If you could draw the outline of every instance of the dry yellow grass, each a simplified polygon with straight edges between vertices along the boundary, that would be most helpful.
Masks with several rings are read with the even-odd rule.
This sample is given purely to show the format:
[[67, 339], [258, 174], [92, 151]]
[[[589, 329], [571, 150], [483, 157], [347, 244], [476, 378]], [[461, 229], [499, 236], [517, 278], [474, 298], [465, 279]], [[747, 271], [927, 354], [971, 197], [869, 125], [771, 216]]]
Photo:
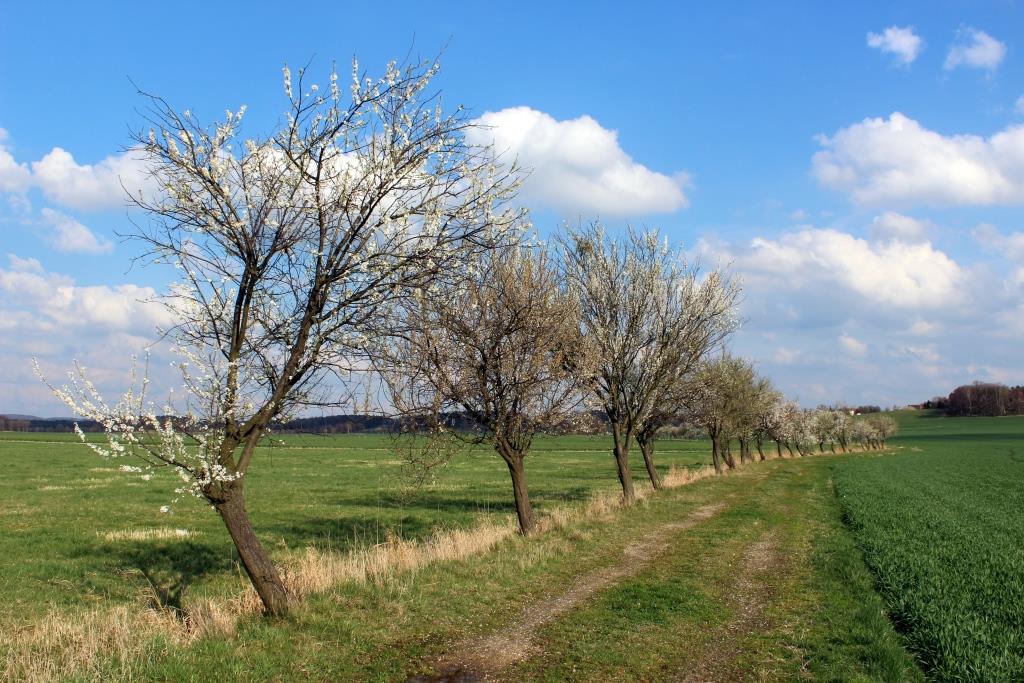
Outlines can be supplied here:
[[157, 528], [127, 529], [104, 532], [96, 532], [97, 536], [109, 542], [125, 540], [158, 540], [190, 538], [196, 536], [197, 532], [186, 529], [177, 529], [165, 527]]
[[386, 542], [341, 554], [310, 547], [289, 558], [284, 564], [284, 580], [290, 592], [298, 598], [313, 593], [323, 591], [336, 584], [346, 582], [366, 583], [384, 581], [398, 574], [413, 572], [430, 564], [453, 561], [486, 552], [516, 532], [516, 528], [510, 519], [500, 523], [485, 521], [474, 527], [439, 530], [429, 539], [423, 542], [404, 540], [389, 532]]
[[159, 641], [168, 645], [181, 645], [187, 641], [177, 619], [171, 613], [144, 608], [134, 605], [120, 605], [115, 607], [99, 608], [71, 615], [55, 611], [39, 622], [23, 628], [8, 628], [0, 632], [0, 650], [4, 655], [3, 680], [39, 682], [56, 680], [76, 676], [88, 679], [101, 680], [103, 672], [101, 666], [114, 656], [121, 660], [123, 678], [130, 678], [131, 659]]
[[672, 467], [669, 471], [662, 479], [662, 483], [665, 488], [674, 488], [690, 484], [694, 482], [716, 476], [716, 472], [714, 468], [709, 466], [706, 466], [694, 469], [679, 469]]

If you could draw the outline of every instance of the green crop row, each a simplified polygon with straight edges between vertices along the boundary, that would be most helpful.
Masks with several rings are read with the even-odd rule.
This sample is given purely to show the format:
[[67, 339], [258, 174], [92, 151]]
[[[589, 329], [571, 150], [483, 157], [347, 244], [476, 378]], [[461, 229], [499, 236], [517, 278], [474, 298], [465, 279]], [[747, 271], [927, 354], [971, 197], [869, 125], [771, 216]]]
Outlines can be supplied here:
[[954, 440], [886, 458], [850, 459], [835, 466], [834, 482], [847, 521], [884, 598], [894, 623], [930, 678], [941, 680], [1024, 680], [1024, 461], [1021, 437], [966, 444]]

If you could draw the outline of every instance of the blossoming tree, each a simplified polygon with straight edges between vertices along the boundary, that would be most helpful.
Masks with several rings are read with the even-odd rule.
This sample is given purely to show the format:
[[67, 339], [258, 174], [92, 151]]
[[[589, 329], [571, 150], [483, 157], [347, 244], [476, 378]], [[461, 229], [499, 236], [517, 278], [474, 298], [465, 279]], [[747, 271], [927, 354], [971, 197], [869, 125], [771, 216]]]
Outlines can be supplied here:
[[570, 417], [581, 400], [578, 385], [565, 360], [576, 337], [576, 309], [572, 301], [561, 295], [556, 272], [543, 250], [522, 245], [490, 252], [473, 264], [462, 281], [439, 291], [441, 296], [421, 297], [406, 307], [402, 316], [403, 333], [392, 348], [392, 362], [384, 375], [389, 381], [394, 405], [413, 418], [411, 425], [440, 424], [439, 413], [459, 412], [471, 427], [460, 432], [448, 431], [453, 438], [490, 445], [509, 468], [520, 531], [526, 535], [534, 528], [534, 517], [529, 498], [524, 462], [537, 433]]
[[168, 333], [182, 359], [185, 394], [176, 404], [154, 407], [146, 397], [144, 377], [114, 405], [107, 405], [82, 371], [73, 374], [71, 383], [54, 390], [77, 414], [103, 423], [108, 441], [96, 449], [110, 457], [136, 456], [142, 469], [173, 467], [185, 482], [185, 489], [211, 505], [221, 517], [267, 613], [278, 615], [287, 611], [289, 593], [250, 523], [242, 491], [273, 421], [308, 406], [341, 405], [351, 371], [365, 367], [369, 339], [386, 331], [393, 299], [415, 289], [425, 291], [464, 261], [515, 238], [524, 212], [510, 205], [518, 185], [516, 168], [497, 165], [490, 150], [469, 145], [463, 134], [471, 124], [461, 109], [445, 114], [437, 95], [426, 90], [439, 67], [434, 62], [390, 63], [381, 79], [370, 79], [353, 63], [351, 84], [345, 89], [333, 69], [324, 88], [310, 82], [304, 71], [283, 73], [288, 112], [269, 136], [249, 138], [242, 134], [243, 108], [206, 127], [187, 110], [179, 112], [161, 98], [146, 95], [148, 127], [132, 137], [160, 184], [160, 194], [131, 198], [149, 217], [137, 230], [151, 260], [174, 264], [181, 276], [164, 300], [177, 322]]
[[562, 241], [563, 285], [580, 306], [580, 346], [589, 362], [579, 368], [582, 380], [607, 415], [613, 438], [613, 453], [625, 501], [632, 502], [634, 493], [629, 460], [630, 444], [639, 435], [649, 475], [655, 488], [660, 484], [653, 460], [653, 440], [657, 429], [667, 417], [661, 407], [679, 401], [679, 387], [707, 351], [724, 339], [735, 326], [733, 307], [739, 287], [722, 271], [713, 271], [702, 279], [697, 268], [686, 263], [681, 252], [671, 249], [656, 230], [638, 231], [630, 228], [624, 238], [611, 238], [599, 224], [572, 231]]

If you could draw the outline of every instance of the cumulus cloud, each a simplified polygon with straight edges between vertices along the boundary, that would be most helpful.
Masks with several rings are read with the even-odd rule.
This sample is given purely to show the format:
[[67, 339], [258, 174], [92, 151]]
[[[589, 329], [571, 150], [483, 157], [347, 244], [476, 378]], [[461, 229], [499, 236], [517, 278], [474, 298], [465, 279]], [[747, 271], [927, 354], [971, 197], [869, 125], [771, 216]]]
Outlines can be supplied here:
[[17, 161], [9, 149], [7, 131], [0, 127], [0, 192], [11, 195], [13, 200], [25, 202], [24, 194], [32, 188], [38, 188], [49, 201], [80, 211], [96, 211], [124, 207], [127, 203], [127, 191], [133, 193], [150, 192], [155, 188], [155, 184], [138, 154], [133, 151], [108, 156], [94, 164], [79, 164], [71, 153], [59, 147], [55, 147], [41, 158], [30, 163]]
[[987, 377], [975, 366], [1012, 367], [1020, 359], [1019, 340], [1024, 331], [1024, 304], [1020, 304], [1022, 289], [1013, 290], [1003, 279], [1002, 269], [1014, 267], [1009, 257], [1016, 253], [1016, 239], [992, 229], [975, 233], [1008, 259], [980, 264], [960, 263], [925, 239], [908, 242], [888, 234], [868, 239], [837, 229], [805, 226], [778, 234], [765, 235], [743, 243], [729, 243], [706, 237], [698, 246], [705, 263], [728, 263], [743, 278], [744, 292], [740, 314], [746, 322], [733, 339], [734, 352], [757, 361], [782, 390], [811, 406], [820, 401], [887, 405], [904, 404], [947, 392], [956, 385]]
[[867, 42], [868, 46], [893, 55], [898, 63], [902, 65], [909, 65], [917, 58], [923, 47], [923, 40], [915, 34], [913, 28], [909, 26], [905, 27], [892, 26], [887, 28], [881, 33], [867, 33]]
[[846, 352], [855, 356], [862, 356], [866, 354], [868, 350], [867, 344], [844, 332], [838, 339], [839, 346]]
[[994, 70], [1004, 59], [1006, 52], [1006, 45], [983, 31], [970, 27], [964, 27], [957, 31], [957, 39], [948, 51], [944, 64], [945, 70], [951, 70], [961, 66]]
[[684, 191], [689, 177], [682, 173], [670, 176], [652, 170], [635, 161], [621, 148], [616, 131], [604, 128], [589, 115], [560, 121], [545, 113], [523, 106], [486, 113], [474, 121], [479, 127], [469, 130], [468, 140], [475, 144], [493, 144], [497, 153], [515, 157], [531, 173], [525, 182], [522, 193], [524, 198], [567, 213], [593, 213], [616, 216], [672, 212], [689, 205]]
[[9, 193], [24, 193], [31, 184], [31, 170], [24, 164], [16, 161], [6, 145], [9, 136], [5, 129], [0, 128], [0, 192]]
[[69, 276], [45, 271], [38, 260], [8, 255], [8, 268], [0, 268], [0, 291], [4, 302], [0, 314], [20, 318], [27, 323], [18, 326], [22, 332], [39, 332], [68, 337], [83, 331], [102, 330], [152, 335], [158, 327], [169, 327], [172, 322], [165, 307], [154, 301], [156, 293], [152, 288], [129, 284], [113, 286], [101, 285], [80, 286]]
[[[75, 358], [89, 368], [89, 375], [105, 395], [113, 400], [125, 389], [131, 357], [144, 352], [157, 338], [157, 328], [168, 328], [173, 322], [165, 307], [154, 301], [155, 289], [134, 284], [108, 285], [83, 285], [66, 275], [49, 271], [36, 259], [7, 254], [7, 266], [0, 266], [0, 332], [6, 342], [0, 346], [0, 412], [22, 412], [46, 416], [65, 415], [66, 411], [32, 373], [29, 358], [38, 357], [47, 377], [59, 384]], [[157, 348], [151, 368], [154, 387], [174, 387], [177, 378], [165, 349]]]
[[[1020, 231], [1004, 234], [990, 224], [981, 224], [972, 231], [973, 236], [986, 249], [997, 254], [1011, 263], [1012, 269], [1004, 281], [1004, 286], [1009, 290], [1020, 295], [1024, 295], [1024, 232]], [[1017, 325], [1024, 328], [1024, 322], [1018, 321]]]
[[777, 239], [755, 238], [748, 247], [733, 257], [740, 272], [775, 282], [779, 286], [797, 289], [811, 287], [819, 291], [840, 290], [853, 294], [872, 305], [913, 310], [944, 307], [961, 300], [961, 284], [965, 278], [964, 270], [954, 261], [929, 243], [909, 243], [897, 241], [874, 243], [837, 230], [810, 228], [783, 234]]
[[41, 213], [44, 222], [48, 229], [46, 236], [47, 242], [59, 251], [77, 253], [97, 254], [108, 253], [114, 249], [111, 242], [94, 234], [90, 229], [75, 219], [60, 212], [47, 208], [42, 208]]
[[857, 203], [868, 204], [921, 202], [938, 205], [973, 205], [1018, 204], [1024, 202], [1024, 125], [1011, 126], [987, 138], [970, 134], [946, 136], [926, 128], [916, 121], [896, 111], [888, 118], [869, 118], [840, 130], [831, 137], [819, 136], [819, 144], [824, 148], [815, 154], [812, 161], [813, 174], [821, 185], [847, 193]]
[[41, 159], [31, 164], [34, 182], [48, 199], [64, 206], [83, 211], [102, 210], [126, 206], [126, 190], [136, 193], [148, 183], [144, 163], [130, 152], [114, 156], [109, 156], [94, 165], [77, 163], [72, 155], [62, 148], [56, 147]]
[[871, 237], [877, 240], [893, 240], [905, 242], [916, 242], [924, 240], [932, 226], [929, 221], [916, 219], [893, 211], [888, 211], [874, 218], [870, 227]]
[[1001, 232], [994, 226], [983, 222], [971, 232], [977, 241], [989, 250], [996, 251], [1010, 259], [1024, 264], [1024, 232], [1014, 232], [1007, 234]]

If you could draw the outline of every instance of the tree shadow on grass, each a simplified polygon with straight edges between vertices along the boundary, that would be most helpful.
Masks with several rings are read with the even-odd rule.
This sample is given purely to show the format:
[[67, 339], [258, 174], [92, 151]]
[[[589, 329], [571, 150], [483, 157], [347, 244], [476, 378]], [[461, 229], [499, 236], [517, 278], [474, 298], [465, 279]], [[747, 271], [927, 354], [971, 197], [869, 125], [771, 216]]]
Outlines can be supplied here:
[[[409, 496], [396, 492], [381, 492], [372, 496], [346, 497], [338, 503], [338, 517], [331, 517], [323, 515], [289, 519], [262, 518], [255, 525], [259, 534], [267, 540], [271, 537], [281, 538], [291, 547], [311, 546], [339, 551], [384, 542], [391, 536], [412, 540], [426, 540], [439, 528], [473, 525], [481, 516], [514, 516], [516, 511], [510, 484], [506, 494], [502, 498], [461, 495], [450, 491], [419, 491]], [[540, 486], [530, 490], [531, 500], [539, 513], [561, 505], [579, 503], [588, 499], [594, 489], [584, 486], [548, 489]], [[362, 509], [355, 513], [351, 508]]]
[[235, 563], [234, 553], [227, 555], [220, 549], [187, 541], [177, 541], [164, 543], [135, 542], [129, 545], [106, 547], [100, 551], [110, 555], [115, 565], [123, 567], [127, 576], [135, 575], [141, 577], [147, 596], [154, 607], [180, 611], [182, 607], [182, 597], [189, 586], [209, 575], [230, 571]]

